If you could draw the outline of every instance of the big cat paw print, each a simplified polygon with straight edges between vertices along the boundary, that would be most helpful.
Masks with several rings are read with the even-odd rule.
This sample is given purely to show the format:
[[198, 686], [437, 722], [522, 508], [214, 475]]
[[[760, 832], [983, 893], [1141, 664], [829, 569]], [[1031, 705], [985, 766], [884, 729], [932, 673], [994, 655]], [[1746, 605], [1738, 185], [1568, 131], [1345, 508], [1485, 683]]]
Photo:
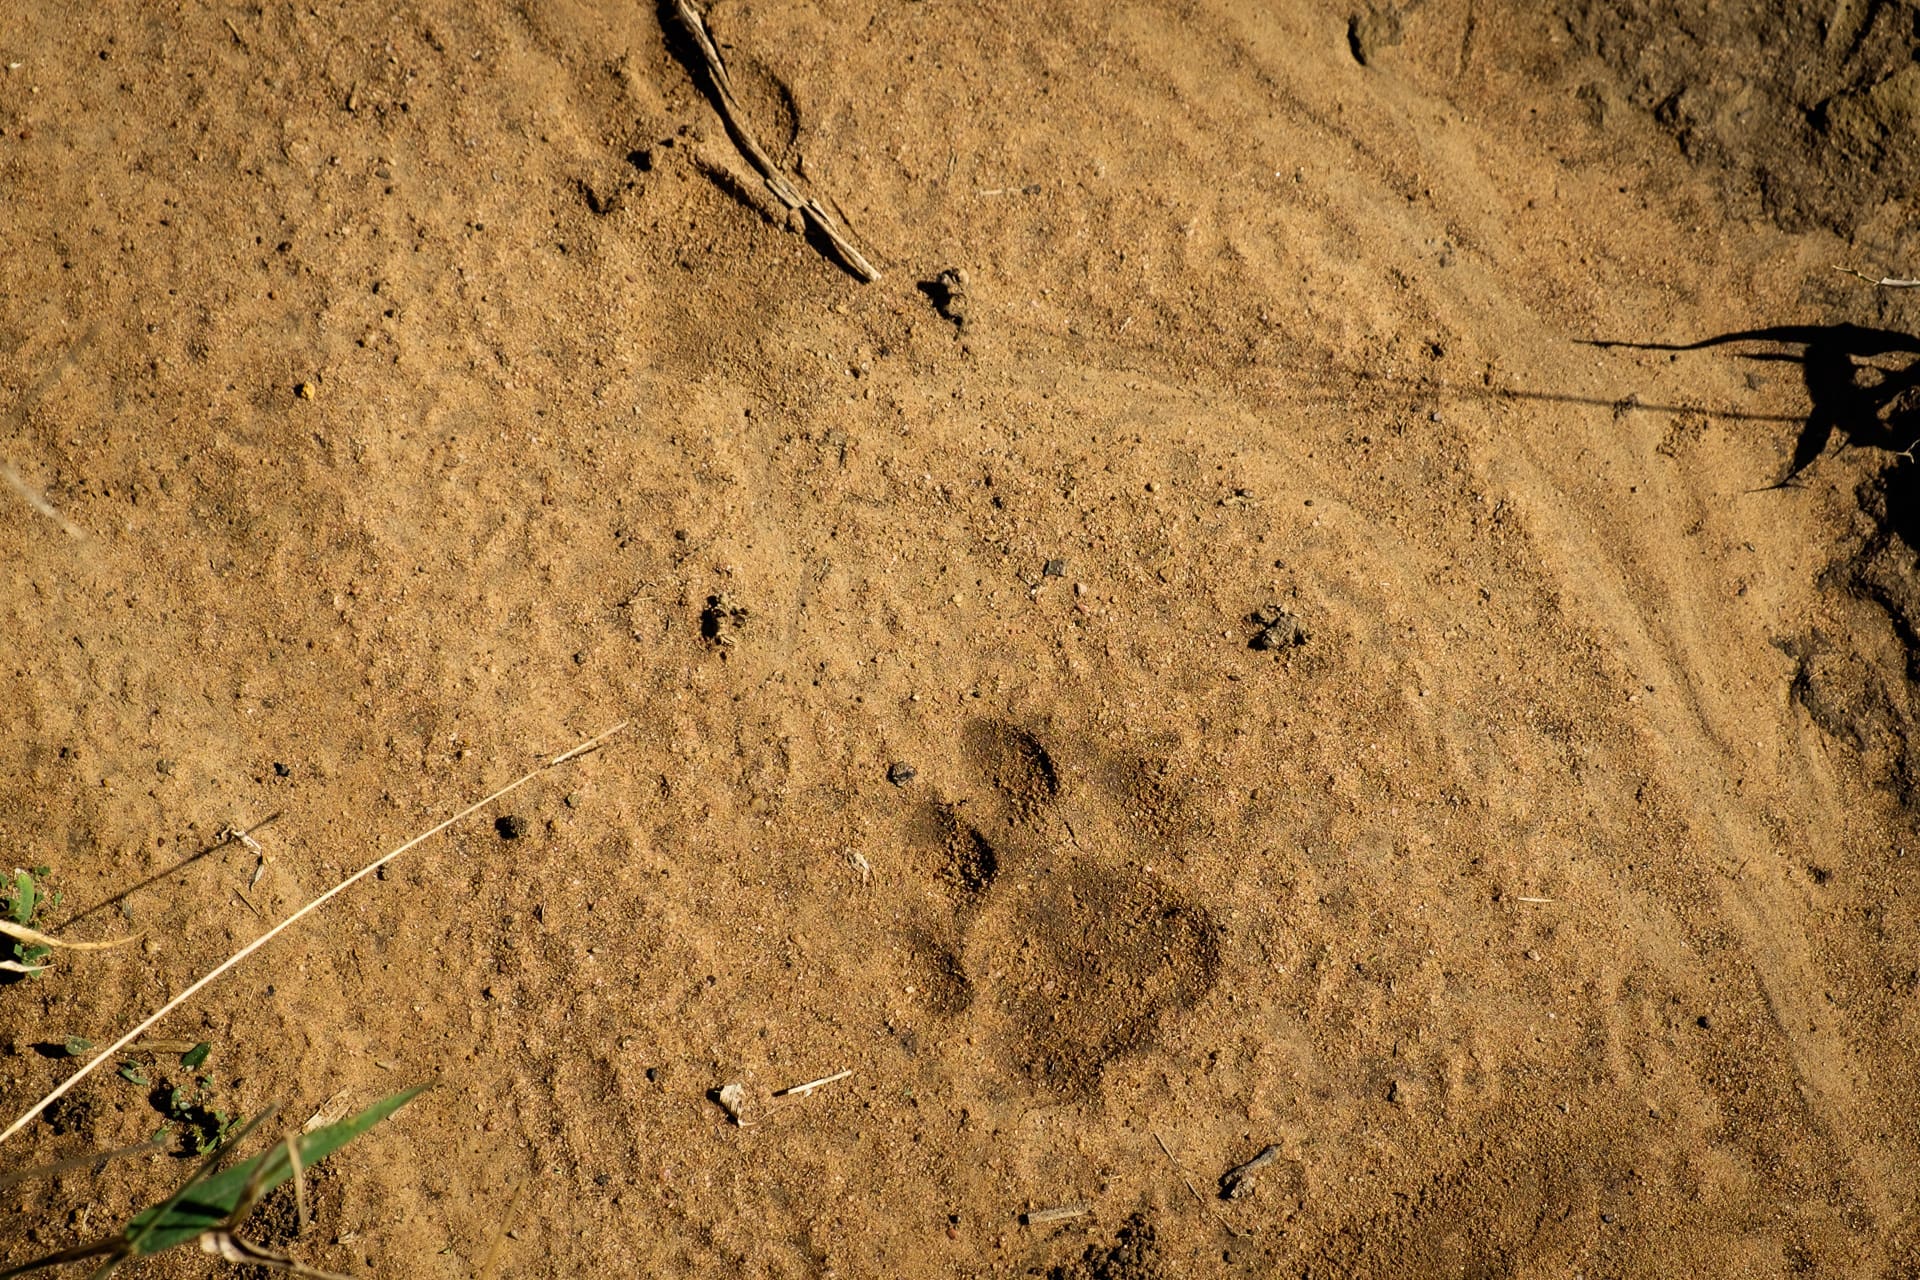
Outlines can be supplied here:
[[912, 929], [913, 991], [938, 1018], [973, 1024], [1018, 1076], [1042, 1093], [1079, 1097], [1095, 1091], [1108, 1064], [1155, 1044], [1169, 1018], [1192, 1007], [1212, 989], [1218, 968], [1216, 929], [1204, 909], [1185, 900], [1149, 869], [1169, 862], [1177, 843], [1192, 836], [1177, 794], [1147, 765], [1115, 762], [1086, 751], [1087, 767], [1065, 771], [1039, 733], [1001, 720], [971, 724], [964, 737], [961, 774], [917, 810], [909, 835], [910, 848], [925, 883], [936, 887], [944, 908]]

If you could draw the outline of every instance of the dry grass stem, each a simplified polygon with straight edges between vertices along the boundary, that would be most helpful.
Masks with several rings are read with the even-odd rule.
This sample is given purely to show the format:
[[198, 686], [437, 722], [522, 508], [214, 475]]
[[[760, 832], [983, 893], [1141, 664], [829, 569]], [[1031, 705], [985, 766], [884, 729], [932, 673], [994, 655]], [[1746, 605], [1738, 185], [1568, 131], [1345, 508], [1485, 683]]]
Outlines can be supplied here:
[[78, 942], [61, 939], [24, 925], [0, 919], [0, 934], [26, 943], [76, 951], [98, 951], [116, 948], [137, 940], [141, 935], [132, 935], [120, 938], [93, 942]]
[[1885, 288], [1920, 288], [1920, 279], [1880, 278], [1872, 277], [1852, 267], [1835, 267], [1841, 272], [1851, 275], [1876, 287]]
[[274, 938], [361, 880], [373, 874], [397, 858], [545, 772], [589, 753], [628, 726], [625, 720], [566, 753], [554, 757], [371, 862], [301, 908], [184, 989], [155, 1012], [94, 1057], [15, 1120], [0, 1135], [0, 1144], [16, 1135], [51, 1104], [201, 990], [230, 971]]
[[519, 1219], [520, 1208], [527, 1189], [527, 1181], [522, 1180], [516, 1187], [507, 1211], [493, 1227], [485, 1255], [476, 1273], [478, 1280], [495, 1280], [498, 1270], [499, 1258], [509, 1227]]
[[85, 539], [85, 532], [66, 518], [39, 492], [30, 486], [25, 481], [10, 464], [0, 462], [0, 475], [24, 502], [39, 514], [53, 521], [69, 536], [76, 539]]
[[1212, 1207], [1197, 1189], [1184, 1169], [1157, 1131], [1153, 1131], [1152, 1135], [1169, 1162], [1173, 1166], [1194, 1199], [1207, 1214], [1215, 1219], [1231, 1235], [1238, 1236], [1243, 1234]]
[[850, 1077], [853, 1073], [852, 1069], [846, 1069], [832, 1075], [776, 1091], [771, 1095], [776, 1098], [793, 1097], [806, 1097], [814, 1090]]
[[1083, 1202], [1053, 1208], [1029, 1212], [1021, 1216], [1025, 1224], [1031, 1226], [1045, 1225], [1089, 1215], [1092, 1211], [1090, 1204]]
[[0, 1175], [0, 1191], [25, 1181], [55, 1176], [69, 1171], [102, 1165], [113, 1160], [137, 1154], [163, 1152], [169, 1144], [166, 1138], [129, 1145], [108, 1151], [90, 1153], [11, 1173]]
[[[75, 341], [24, 393], [8, 416], [16, 423], [23, 423], [30, 406], [38, 402], [44, 394], [76, 361], [79, 352], [90, 344], [94, 336], [94, 330], [90, 328]], [[87, 536], [83, 530], [64, 517], [39, 491], [28, 485], [9, 462], [0, 459], [0, 476], [30, 508], [58, 525], [67, 536], [84, 541]]]

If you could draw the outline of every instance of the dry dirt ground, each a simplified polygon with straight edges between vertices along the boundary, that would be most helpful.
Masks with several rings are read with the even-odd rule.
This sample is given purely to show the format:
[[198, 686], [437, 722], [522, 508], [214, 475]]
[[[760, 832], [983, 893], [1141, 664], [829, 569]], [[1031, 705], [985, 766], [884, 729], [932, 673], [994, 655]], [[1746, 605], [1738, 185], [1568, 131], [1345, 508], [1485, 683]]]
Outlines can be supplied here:
[[[1920, 859], [1908, 738], [1920, 593], [1912, 552], [1911, 299], [1834, 271], [1920, 272], [1904, 140], [1920, 112], [1910, 3], [1304, 3], [718, 0], [707, 14], [752, 127], [884, 272], [862, 285], [792, 231], [730, 142], [681, 42], [646, 2], [18, 4], [0, 14], [0, 615], [0, 859], [50, 869], [59, 932], [143, 940], [0, 988], [0, 1100], [8, 1120], [76, 1068], [66, 1037], [104, 1042], [348, 871], [616, 720], [630, 730], [393, 864], [196, 998], [155, 1034], [211, 1044], [206, 1106], [302, 1118], [425, 1080], [439, 1087], [325, 1166], [311, 1228], [262, 1227], [309, 1263], [355, 1276], [1908, 1276], [1920, 1267]], [[76, 1243], [162, 1195], [189, 1165], [170, 1150], [0, 1188], [0, 1263]], [[147, 1089], [106, 1068], [0, 1152], [8, 1171], [145, 1139], [178, 1064], [146, 1050]], [[1670, 353], [1581, 341], [1680, 342], [1779, 325], [1795, 340]], [[1218, 1178], [1270, 1145], [1278, 1154], [1228, 1201]], [[198, 1253], [149, 1263], [145, 1275], [207, 1275]], [[216, 833], [274, 815], [254, 853]], [[738, 1127], [708, 1095], [737, 1082], [748, 1100]], [[935, 308], [945, 270], [966, 271], [964, 296]], [[773, 1091], [850, 1069], [805, 1097]]]

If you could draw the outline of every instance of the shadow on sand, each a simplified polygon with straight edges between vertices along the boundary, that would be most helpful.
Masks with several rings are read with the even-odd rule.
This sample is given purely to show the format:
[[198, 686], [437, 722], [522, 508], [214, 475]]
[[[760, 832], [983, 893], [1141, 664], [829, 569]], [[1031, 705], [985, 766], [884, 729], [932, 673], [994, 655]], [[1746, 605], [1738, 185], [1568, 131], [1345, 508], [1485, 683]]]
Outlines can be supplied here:
[[1798, 351], [1766, 350], [1737, 352], [1745, 360], [1799, 363], [1810, 404], [1784, 474], [1772, 487], [1787, 487], [1820, 457], [1836, 436], [1849, 445], [1883, 449], [1898, 455], [1886, 474], [1888, 527], [1910, 545], [1920, 546], [1920, 467], [1916, 467], [1913, 450], [1920, 441], [1920, 338], [1900, 331], [1844, 323], [1828, 325], [1786, 325], [1730, 332], [1683, 345], [1604, 340], [1584, 343], [1598, 348], [1683, 352], [1743, 344], [1797, 347]]

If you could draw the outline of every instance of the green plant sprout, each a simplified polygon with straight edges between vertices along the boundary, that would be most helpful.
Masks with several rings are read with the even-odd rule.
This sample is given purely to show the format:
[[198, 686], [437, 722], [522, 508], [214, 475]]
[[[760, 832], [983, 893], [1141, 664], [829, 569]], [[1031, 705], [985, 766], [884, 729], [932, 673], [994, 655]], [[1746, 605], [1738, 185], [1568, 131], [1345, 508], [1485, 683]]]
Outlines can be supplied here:
[[241, 1116], [213, 1106], [214, 1082], [211, 1077], [201, 1076], [194, 1083], [194, 1087], [176, 1086], [169, 1091], [164, 1111], [169, 1120], [182, 1126], [186, 1141], [194, 1148], [194, 1154], [205, 1155], [222, 1145], [241, 1124]]
[[[181, 1155], [204, 1155], [224, 1142], [240, 1124], [241, 1116], [217, 1106], [212, 1075], [199, 1075], [186, 1084], [174, 1084], [163, 1078], [150, 1098], [165, 1120], [159, 1131], [162, 1135], [178, 1124], [185, 1145]], [[119, 1064], [119, 1078], [146, 1089], [160, 1073], [155, 1064], [129, 1056]], [[201, 1070], [214, 1048], [204, 1040], [180, 1055], [180, 1064], [191, 1072]]]
[[[166, 1120], [157, 1136], [167, 1134], [175, 1124], [181, 1126], [184, 1145], [182, 1154], [205, 1156], [226, 1140], [240, 1125], [243, 1117], [216, 1106], [216, 1081], [208, 1074], [195, 1074], [179, 1085], [163, 1077], [150, 1096], [153, 1106]], [[130, 1083], [145, 1089], [163, 1074], [153, 1062], [130, 1056], [119, 1064], [118, 1074]], [[199, 1041], [180, 1054], [180, 1065], [191, 1073], [197, 1073], [211, 1055], [211, 1043]]]
[[46, 934], [35, 927], [36, 920], [59, 905], [61, 895], [57, 892], [46, 893], [41, 883], [51, 874], [48, 866], [36, 866], [30, 870], [16, 869], [10, 882], [0, 877], [0, 940], [11, 940], [0, 958], [0, 974], [18, 974], [35, 979], [50, 966], [54, 948], [83, 951], [104, 950], [136, 940], [130, 937], [90, 943], [73, 942]]
[[[36, 880], [44, 881], [51, 871], [47, 866], [37, 866], [31, 870], [16, 869], [11, 884], [6, 887], [0, 914], [11, 924], [30, 932], [39, 914], [58, 907], [59, 893], [45, 894]], [[50, 945], [31, 939], [14, 930], [6, 930], [12, 941], [10, 959], [0, 961], [0, 969], [36, 978], [47, 968], [52, 949]]]

